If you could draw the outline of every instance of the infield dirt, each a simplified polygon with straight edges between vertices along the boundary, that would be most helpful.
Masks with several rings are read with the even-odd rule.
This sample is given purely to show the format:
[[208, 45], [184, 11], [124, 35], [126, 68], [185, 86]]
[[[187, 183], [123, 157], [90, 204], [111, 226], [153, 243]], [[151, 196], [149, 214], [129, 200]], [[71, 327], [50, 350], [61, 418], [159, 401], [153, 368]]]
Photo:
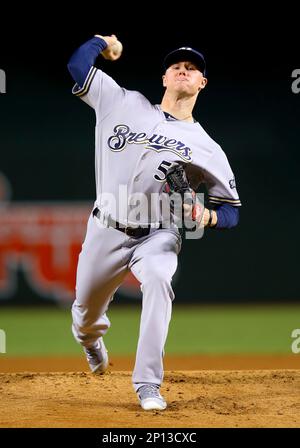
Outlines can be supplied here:
[[0, 374], [0, 427], [57, 427], [140, 428], [163, 427], [167, 428], [236, 427], [300, 427], [300, 371], [294, 368], [271, 370], [166, 370], [162, 391], [168, 403], [168, 408], [164, 411], [143, 411], [139, 405], [131, 384], [131, 371], [108, 371], [105, 375], [96, 376], [86, 371], [78, 372], [17, 372]]

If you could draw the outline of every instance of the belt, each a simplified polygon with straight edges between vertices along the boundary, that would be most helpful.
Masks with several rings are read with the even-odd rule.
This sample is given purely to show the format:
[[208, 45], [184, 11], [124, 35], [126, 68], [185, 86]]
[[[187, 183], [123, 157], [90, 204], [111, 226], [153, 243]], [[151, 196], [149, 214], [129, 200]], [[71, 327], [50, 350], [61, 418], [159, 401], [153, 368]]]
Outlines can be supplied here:
[[[105, 218], [105, 221], [108, 227], [112, 227], [122, 232], [131, 237], [136, 238], [140, 238], [149, 235], [150, 231], [152, 227], [153, 226], [149, 225], [145, 227], [141, 227], [141, 226], [133, 228], [134, 227], [126, 227], [118, 222], [114, 221], [109, 215]], [[96, 216], [99, 220], [101, 216], [101, 210], [96, 207], [93, 211], [93, 216]], [[162, 224], [160, 224], [160, 225], [157, 229], [162, 229]]]

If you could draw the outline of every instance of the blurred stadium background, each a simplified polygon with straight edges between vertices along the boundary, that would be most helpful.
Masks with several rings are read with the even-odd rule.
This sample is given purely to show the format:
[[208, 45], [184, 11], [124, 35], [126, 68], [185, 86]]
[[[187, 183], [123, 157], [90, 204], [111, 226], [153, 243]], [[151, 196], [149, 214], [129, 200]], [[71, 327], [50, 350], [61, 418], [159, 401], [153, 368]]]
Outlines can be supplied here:
[[[16, 53], [12, 51], [17, 40], [1, 39], [0, 69], [5, 70], [7, 91], [0, 95], [0, 146], [1, 150], [0, 177], [0, 328], [6, 332], [6, 353], [0, 354], [0, 368], [9, 357], [50, 355], [81, 356], [81, 348], [73, 341], [70, 330], [70, 307], [73, 299], [77, 257], [84, 236], [86, 220], [94, 200], [94, 111], [70, 94], [73, 83], [66, 66], [72, 51], [95, 33], [108, 34], [115, 33], [124, 44], [123, 58], [113, 64], [99, 59], [99, 64], [124, 87], [141, 91], [154, 103], [159, 103], [163, 90], [161, 84], [161, 62], [165, 53], [179, 46], [188, 44], [202, 50], [207, 59], [209, 84], [198, 100], [195, 116], [207, 131], [225, 149], [235, 174], [242, 205], [239, 227], [225, 232], [207, 231], [203, 239], [184, 241], [174, 285], [176, 297], [166, 350], [168, 354], [291, 354], [292, 331], [300, 326], [299, 254], [299, 139], [300, 95], [292, 92], [292, 71], [300, 66], [298, 53], [289, 45], [272, 29], [265, 33], [263, 23], [256, 23], [255, 37], [240, 21], [220, 39], [207, 27], [200, 37], [195, 30], [182, 33], [170, 27], [165, 30], [163, 45], [159, 36], [153, 36], [147, 52], [137, 61], [136, 35], [123, 27], [92, 25], [80, 31], [57, 24], [55, 36], [47, 34], [38, 22], [24, 37], [27, 51]], [[136, 347], [141, 301], [139, 286], [131, 276], [116, 294], [109, 313], [113, 325], [106, 340], [110, 353], [118, 355], [133, 355]], [[43, 34], [43, 52], [35, 51], [37, 36]], [[241, 36], [242, 51], [236, 41], [237, 34]]]

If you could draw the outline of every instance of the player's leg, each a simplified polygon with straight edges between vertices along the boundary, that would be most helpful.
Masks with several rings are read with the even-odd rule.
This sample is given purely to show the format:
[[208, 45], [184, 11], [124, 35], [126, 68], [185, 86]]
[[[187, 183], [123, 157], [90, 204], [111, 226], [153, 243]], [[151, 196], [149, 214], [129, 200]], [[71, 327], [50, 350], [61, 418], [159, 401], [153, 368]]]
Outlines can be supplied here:
[[111, 228], [107, 228], [98, 222], [96, 217], [91, 216], [88, 223], [87, 232], [79, 258], [77, 270], [76, 289], [76, 299], [73, 304], [72, 309], [73, 324], [72, 329], [75, 339], [85, 347], [92, 347], [101, 336], [105, 335], [110, 326], [110, 322], [106, 314], [107, 309], [115, 291], [122, 282], [128, 271], [125, 250], [122, 246], [127, 236], [117, 230]]
[[133, 384], [136, 391], [141, 385], [150, 383], [160, 385], [163, 379], [163, 358], [165, 341], [166, 341], [172, 308], [172, 302], [174, 295], [171, 283], [172, 279], [177, 267], [177, 256], [180, 250], [181, 242], [180, 236], [168, 230], [159, 230], [150, 235], [147, 240], [138, 246], [135, 250], [130, 264], [130, 268], [141, 284], [143, 295], [143, 303], [140, 326], [140, 331], [135, 364], [133, 375]]

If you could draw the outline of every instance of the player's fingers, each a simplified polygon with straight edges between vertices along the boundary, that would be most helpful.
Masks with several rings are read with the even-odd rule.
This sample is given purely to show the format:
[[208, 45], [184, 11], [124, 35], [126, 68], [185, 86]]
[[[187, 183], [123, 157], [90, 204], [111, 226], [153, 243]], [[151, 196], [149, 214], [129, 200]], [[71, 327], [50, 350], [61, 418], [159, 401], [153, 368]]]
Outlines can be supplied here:
[[184, 216], [187, 218], [191, 217], [192, 213], [193, 210], [192, 205], [188, 204], [183, 204], [183, 208]]
[[197, 203], [193, 208], [192, 215], [192, 219], [200, 223], [202, 220], [204, 211], [204, 207]]
[[106, 36], [96, 35], [99, 37], [103, 38], [107, 44], [107, 49], [105, 50], [108, 50], [110, 46], [114, 45], [117, 41], [118, 40], [116, 36], [112, 35], [110, 36]]
[[114, 61], [115, 60], [117, 60], [120, 56], [120, 54], [117, 54], [113, 52], [111, 52], [110, 59]]
[[164, 187], [164, 192], [169, 193], [171, 193], [171, 189], [168, 183], [166, 183]]
[[112, 45], [116, 43], [118, 39], [117, 38], [113, 33], [110, 37], [110, 45]]
[[108, 47], [101, 53], [104, 58], [104, 59], [113, 61], [118, 59], [120, 57], [121, 53], [116, 53], [109, 47]]

